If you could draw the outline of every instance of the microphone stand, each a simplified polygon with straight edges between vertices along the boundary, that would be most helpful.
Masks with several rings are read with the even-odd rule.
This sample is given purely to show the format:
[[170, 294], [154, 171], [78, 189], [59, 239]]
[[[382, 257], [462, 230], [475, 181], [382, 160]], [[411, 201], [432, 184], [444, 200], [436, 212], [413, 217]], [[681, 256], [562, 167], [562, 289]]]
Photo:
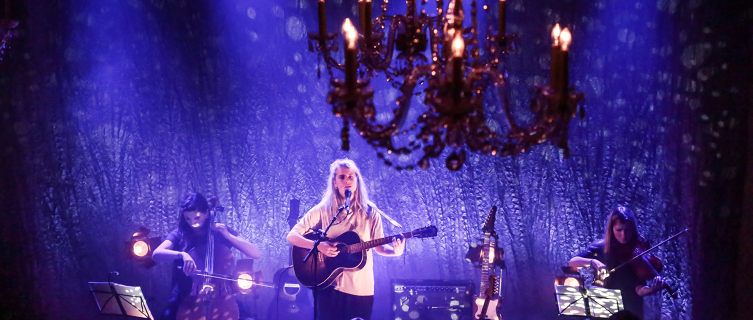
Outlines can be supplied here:
[[318, 252], [318, 245], [324, 240], [326, 236], [328, 231], [341, 212], [345, 209], [349, 210], [349, 206], [343, 205], [338, 210], [324, 231], [315, 231], [320, 234], [320, 237], [316, 240], [315, 240], [313, 248], [312, 248], [303, 260], [305, 263], [313, 253]]
[[[314, 231], [320, 234], [320, 236], [314, 243], [313, 247], [304, 258], [303, 261], [306, 262], [310, 257], [314, 253], [318, 253], [318, 246], [326, 236], [328, 231], [342, 211], [347, 209], [349, 212], [349, 205], [346, 204], [340, 207], [324, 231]], [[314, 312], [314, 320], [318, 319], [318, 292], [319, 288], [318, 284], [315, 284], [313, 289], [314, 307], [313, 314]], [[315, 283], [316, 279], [318, 263], [314, 262], [314, 267]]]

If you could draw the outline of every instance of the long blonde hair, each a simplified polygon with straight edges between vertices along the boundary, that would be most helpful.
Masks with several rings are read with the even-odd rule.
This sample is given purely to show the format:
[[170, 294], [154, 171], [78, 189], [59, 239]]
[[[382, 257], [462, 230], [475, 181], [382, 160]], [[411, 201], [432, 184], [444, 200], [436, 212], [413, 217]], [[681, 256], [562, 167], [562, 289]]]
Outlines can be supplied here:
[[636, 219], [633, 211], [626, 207], [622, 206], [618, 206], [611, 211], [608, 219], [607, 220], [604, 242], [604, 253], [607, 254], [619, 243], [614, 235], [613, 227], [618, 221], [623, 224], [627, 223], [632, 229], [632, 237], [625, 245], [633, 246], [634, 248], [639, 238]]
[[335, 190], [334, 185], [336, 177], [336, 172], [338, 168], [347, 168], [355, 172], [357, 180], [355, 190], [350, 190], [354, 193], [351, 202], [350, 210], [355, 213], [364, 212], [369, 214], [367, 207], [370, 203], [364, 180], [360, 172], [360, 170], [352, 160], [346, 158], [336, 160], [331, 164], [327, 181], [327, 188], [320, 203], [322, 209], [327, 211], [331, 214], [337, 213], [338, 208], [345, 203], [345, 198], [340, 195], [340, 193]]

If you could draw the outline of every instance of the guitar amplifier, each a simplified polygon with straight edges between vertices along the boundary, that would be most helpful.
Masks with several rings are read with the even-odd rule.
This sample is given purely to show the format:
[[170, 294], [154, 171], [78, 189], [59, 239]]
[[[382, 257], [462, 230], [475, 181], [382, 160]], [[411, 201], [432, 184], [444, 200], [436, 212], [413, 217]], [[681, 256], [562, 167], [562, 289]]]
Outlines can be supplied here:
[[393, 280], [391, 284], [392, 292], [392, 320], [432, 320], [437, 319], [460, 320], [472, 320], [473, 298], [475, 291], [475, 284], [471, 281], [412, 280]]

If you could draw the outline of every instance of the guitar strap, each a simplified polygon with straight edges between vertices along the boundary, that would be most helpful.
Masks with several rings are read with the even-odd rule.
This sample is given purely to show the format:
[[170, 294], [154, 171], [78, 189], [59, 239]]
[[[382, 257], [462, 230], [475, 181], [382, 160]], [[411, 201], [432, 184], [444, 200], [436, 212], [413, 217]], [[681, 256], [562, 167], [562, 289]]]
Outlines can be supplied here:
[[[397, 228], [402, 228], [403, 226], [396, 221], [381, 210], [377, 210], [378, 213], [387, 220], [394, 226], [399, 227]], [[371, 214], [373, 210], [373, 206], [369, 204], [368, 206], [369, 208], [369, 214]]]

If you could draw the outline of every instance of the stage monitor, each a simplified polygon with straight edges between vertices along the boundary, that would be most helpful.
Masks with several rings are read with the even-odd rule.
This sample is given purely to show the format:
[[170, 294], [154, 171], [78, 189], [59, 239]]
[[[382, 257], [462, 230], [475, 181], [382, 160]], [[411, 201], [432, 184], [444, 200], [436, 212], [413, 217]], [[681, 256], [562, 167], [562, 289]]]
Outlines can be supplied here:
[[391, 284], [392, 292], [392, 320], [438, 320], [442, 319], [453, 320], [472, 320], [473, 296], [475, 292], [475, 284], [471, 281], [412, 280], [393, 280]]

